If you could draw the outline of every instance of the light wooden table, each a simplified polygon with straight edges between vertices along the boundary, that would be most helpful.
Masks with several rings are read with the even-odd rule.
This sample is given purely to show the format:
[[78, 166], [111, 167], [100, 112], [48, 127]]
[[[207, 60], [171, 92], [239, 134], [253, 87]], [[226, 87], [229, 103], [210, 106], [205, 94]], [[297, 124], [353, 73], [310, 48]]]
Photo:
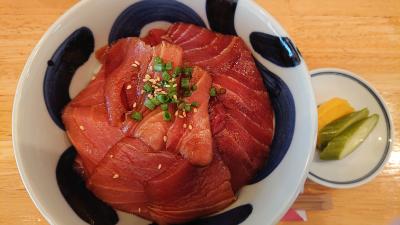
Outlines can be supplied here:
[[[376, 87], [388, 104], [396, 127], [400, 126], [400, 0], [268, 0], [257, 0], [263, 6], [283, 24], [301, 51], [310, 69], [325, 67], [337, 67], [347, 69], [359, 74]], [[64, 12], [76, 2], [75, 0], [0, 0], [0, 194], [0, 224], [17, 225], [46, 224], [46, 222], [35, 207], [26, 192], [18, 174], [12, 150], [11, 123], [12, 102], [19, 75], [28, 56], [36, 43], [50, 25]], [[306, 224], [368, 225], [389, 224], [396, 219], [400, 220], [400, 136], [396, 135], [396, 139], [391, 157], [383, 172], [373, 181], [361, 187], [348, 190], [331, 190], [309, 182], [306, 186], [306, 192], [327, 192], [332, 194], [334, 209], [327, 211], [318, 211], [308, 212], [309, 220]]]

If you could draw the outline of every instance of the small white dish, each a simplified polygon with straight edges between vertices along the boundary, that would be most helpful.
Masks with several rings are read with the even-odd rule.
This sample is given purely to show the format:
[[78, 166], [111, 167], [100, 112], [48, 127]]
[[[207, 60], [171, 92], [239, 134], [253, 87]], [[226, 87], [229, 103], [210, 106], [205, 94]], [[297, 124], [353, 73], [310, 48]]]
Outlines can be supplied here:
[[324, 68], [311, 71], [312, 83], [316, 97], [317, 104], [320, 104], [334, 97], [338, 97], [348, 100], [351, 105], [357, 110], [367, 107], [370, 111], [370, 115], [375, 113], [379, 115], [379, 120], [376, 126], [366, 139], [356, 150], [346, 157], [340, 160], [325, 161], [319, 159], [319, 153], [317, 149], [310, 167], [309, 178], [316, 183], [333, 188], [353, 188], [364, 184], [370, 181], [377, 176], [384, 166], [390, 155], [393, 139], [393, 126], [391, 117], [384, 101], [373, 87], [360, 77], [348, 71], [331, 68]]

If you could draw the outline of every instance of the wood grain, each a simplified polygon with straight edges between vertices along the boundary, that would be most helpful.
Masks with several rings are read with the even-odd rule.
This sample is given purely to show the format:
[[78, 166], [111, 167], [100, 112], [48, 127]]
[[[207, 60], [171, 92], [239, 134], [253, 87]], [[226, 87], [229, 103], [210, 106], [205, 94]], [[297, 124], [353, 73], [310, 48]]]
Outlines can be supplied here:
[[[347, 69], [359, 74], [373, 85], [387, 102], [396, 128], [400, 125], [400, 0], [328, 0], [324, 1], [312, 0], [259, 0], [257, 1], [281, 22], [301, 51], [310, 69], [325, 67], [337, 67]], [[76, 2], [75, 0], [0, 0], [0, 158], [0, 224], [16, 225], [47, 224], [30, 199], [20, 179], [13, 155], [11, 136], [11, 115], [13, 98], [20, 73], [27, 58], [34, 46], [50, 25], [64, 12]], [[328, 193], [332, 196], [333, 210], [308, 212], [309, 221], [301, 224], [369, 225], [382, 224], [389, 224], [396, 219], [400, 219], [400, 137], [397, 132], [391, 157], [383, 172], [373, 181], [361, 187], [348, 190], [336, 190], [325, 188], [308, 181], [304, 192], [312, 194]]]

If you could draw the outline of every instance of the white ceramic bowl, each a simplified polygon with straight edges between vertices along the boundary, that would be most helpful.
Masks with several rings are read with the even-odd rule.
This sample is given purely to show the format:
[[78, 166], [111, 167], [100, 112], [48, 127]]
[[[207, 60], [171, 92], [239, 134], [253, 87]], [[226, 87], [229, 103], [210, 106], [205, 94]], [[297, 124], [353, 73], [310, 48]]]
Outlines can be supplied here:
[[[182, 0], [178, 2], [170, 1], [151, 0], [142, 2], [142, 6], [162, 9], [163, 4], [172, 4], [180, 10], [163, 10], [158, 14], [159, 20], [180, 20], [182, 13], [194, 13], [207, 26], [222, 32], [218, 27], [215, 16], [227, 16], [222, 20], [232, 25], [227, 32], [236, 33], [243, 38], [253, 52], [255, 59], [259, 62], [275, 108], [276, 118], [276, 130], [271, 158], [258, 177], [257, 182], [242, 189], [236, 202], [225, 211], [247, 204], [252, 208], [243, 219], [243, 224], [273, 224], [279, 221], [295, 199], [307, 176], [309, 163], [314, 151], [317, 126], [316, 106], [307, 67], [299, 52], [284, 30], [274, 18], [251, 0], [241, 0], [234, 4], [230, 1]], [[51, 26], [32, 52], [21, 75], [16, 93], [13, 112], [13, 142], [17, 164], [26, 189], [37, 207], [46, 219], [52, 224], [86, 224], [72, 210], [63, 197], [57, 185], [55, 174], [57, 162], [62, 152], [71, 145], [63, 130], [58, 127], [47, 110], [44, 93], [44, 78], [48, 61], [57, 49], [71, 33], [83, 26], [89, 28], [93, 33], [96, 49], [106, 44], [113, 23], [122, 12], [137, 1], [131, 0], [110, 1], [106, 0], [85, 0], [78, 3], [68, 11]], [[88, 61], [77, 70], [69, 87], [71, 98], [87, 84], [97, 63], [92, 53]], [[120, 220], [119, 224], [149, 224], [138, 217], [119, 212]], [[155, 26], [167, 26], [167, 22], [156, 22], [157, 19], [146, 24], [142, 31]], [[215, 13], [221, 9], [228, 9], [229, 13]], [[221, 6], [213, 4], [221, 1]]]

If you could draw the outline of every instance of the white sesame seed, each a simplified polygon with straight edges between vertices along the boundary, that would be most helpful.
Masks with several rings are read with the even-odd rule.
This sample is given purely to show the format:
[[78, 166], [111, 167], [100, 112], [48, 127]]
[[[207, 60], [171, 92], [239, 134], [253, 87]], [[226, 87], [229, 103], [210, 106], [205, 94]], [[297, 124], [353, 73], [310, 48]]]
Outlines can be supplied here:
[[147, 82], [149, 80], [145, 78], [144, 80], [143, 78], [143, 82]]
[[148, 81], [151, 77], [149, 74], [146, 74], [145, 77]]
[[85, 130], [84, 126], [81, 125], [79, 126], [80, 130]]
[[113, 179], [115, 179], [119, 178], [119, 174], [114, 174], [113, 177]]
[[100, 65], [96, 67], [93, 72], [95, 74], [99, 73], [100, 69], [101, 71], [102, 65]]
[[173, 83], [173, 87], [177, 87], [177, 86], [176, 82], [174, 85]]
[[183, 128], [187, 128], [187, 124], [185, 124], [187, 123], [183, 124]]
[[133, 108], [134, 108], [138, 105], [137, 104], [135, 101], [133, 104]]
[[177, 95], [173, 95], [173, 97], [176, 101], [177, 99]]
[[126, 89], [128, 90], [132, 88], [132, 86], [131, 85], [127, 85]]
[[134, 64], [133, 62], [132, 67], [136, 67], [135, 68], [139, 66], [135, 63]]
[[172, 77], [171, 82], [173, 82], [177, 79], [173, 78]]
[[196, 113], [199, 111], [197, 110], [199, 109], [195, 108], [192, 110]]
[[145, 93], [144, 92], [144, 90], [141, 90], [141, 94]]
[[153, 98], [153, 95], [151, 94], [146, 95], [149, 97], [147, 98]]
[[184, 116], [180, 115], [179, 114], [179, 118], [184, 118]]
[[160, 81], [160, 77], [156, 77], [156, 81]]
[[92, 76], [91, 80], [95, 80], [96, 78], [96, 76]]
[[188, 127], [191, 131], [193, 129], [192, 125], [189, 125]]
[[183, 113], [182, 113], [185, 118], [186, 116], [186, 112], [184, 110]]
[[111, 154], [109, 157], [112, 158], [115, 156]]
[[170, 87], [170, 85], [168, 84], [166, 84], [165, 87]]
[[176, 111], [175, 112], [175, 116], [178, 116], [178, 113], [180, 112]]
[[162, 165], [160, 163], [158, 166], [158, 169], [161, 169]]
[[164, 142], [167, 142], [167, 136], [164, 136], [163, 138]]
[[136, 60], [133, 62], [138, 65], [141, 65], [139, 64], [141, 63]]
[[161, 93], [163, 94], [167, 94], [166, 91], [162, 90]]
[[149, 79], [150, 82], [155, 83], [156, 80], [154, 79]]

